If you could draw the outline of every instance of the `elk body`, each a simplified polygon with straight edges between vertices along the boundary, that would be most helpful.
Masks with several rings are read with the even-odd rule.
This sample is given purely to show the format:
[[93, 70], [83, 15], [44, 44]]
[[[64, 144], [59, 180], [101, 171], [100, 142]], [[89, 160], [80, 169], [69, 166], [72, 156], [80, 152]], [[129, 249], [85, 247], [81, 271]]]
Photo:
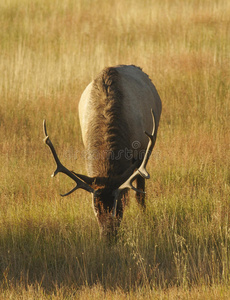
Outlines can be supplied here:
[[[62, 165], [50, 140], [47, 134], [45, 122], [44, 123], [45, 142], [50, 148], [57, 164], [57, 168], [53, 175], [54, 176], [59, 172], [64, 173], [70, 177], [76, 182], [76, 186], [63, 197], [80, 188], [92, 193], [93, 208], [99, 224], [102, 235], [108, 236], [115, 235], [122, 219], [124, 209], [128, 194], [128, 189], [135, 189], [137, 202], [145, 208], [145, 180], [150, 177], [146, 169], [147, 163], [155, 144], [161, 112], [161, 100], [154, 86], [148, 76], [138, 67], [131, 65], [121, 65], [119, 66], [106, 68], [87, 86], [82, 95], [79, 104], [79, 115], [83, 141], [86, 155], [87, 176], [70, 171]], [[136, 186], [132, 185], [136, 180]]]

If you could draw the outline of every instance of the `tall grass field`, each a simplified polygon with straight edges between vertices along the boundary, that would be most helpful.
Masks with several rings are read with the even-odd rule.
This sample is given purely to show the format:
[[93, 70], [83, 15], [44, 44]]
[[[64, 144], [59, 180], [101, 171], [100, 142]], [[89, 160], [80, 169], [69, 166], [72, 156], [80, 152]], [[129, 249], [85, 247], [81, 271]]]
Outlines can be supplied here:
[[[0, 299], [230, 299], [230, 69], [230, 1], [222, 0], [64, 0], [0, 0], [0, 243]], [[81, 94], [89, 82], [105, 67], [119, 64], [133, 64], [142, 68], [151, 78], [161, 97], [163, 107], [157, 141], [147, 168], [152, 178], [146, 182], [146, 213], [135, 202], [134, 192], [130, 190], [130, 200], [125, 212], [116, 244], [108, 245], [100, 237], [97, 222], [93, 212], [90, 194], [80, 189], [64, 199], [59, 195], [73, 189], [74, 183], [64, 175], [50, 177], [55, 168], [55, 163], [49, 149], [43, 142], [42, 121], [46, 119], [48, 132], [63, 164], [71, 170], [86, 174], [84, 151], [78, 117], [78, 104]]]

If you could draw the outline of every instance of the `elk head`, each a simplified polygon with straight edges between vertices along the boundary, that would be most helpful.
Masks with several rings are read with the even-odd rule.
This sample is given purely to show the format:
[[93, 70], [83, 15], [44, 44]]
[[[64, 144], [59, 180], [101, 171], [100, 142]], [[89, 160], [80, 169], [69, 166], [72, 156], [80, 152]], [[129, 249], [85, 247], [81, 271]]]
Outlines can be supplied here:
[[128, 189], [132, 189], [137, 192], [142, 193], [146, 193], [139, 190], [132, 185], [134, 181], [139, 175], [146, 179], [150, 179], [150, 176], [146, 170], [146, 167], [156, 141], [155, 126], [155, 120], [153, 111], [152, 110], [153, 128], [151, 134], [145, 132], [149, 139], [149, 141], [142, 164], [138, 165], [138, 161], [132, 164], [121, 176], [117, 176], [113, 178], [97, 177], [91, 177], [73, 172], [63, 166], [59, 159], [55, 149], [47, 133], [46, 124], [45, 119], [43, 122], [43, 128], [45, 137], [44, 141], [49, 147], [57, 164], [57, 168], [51, 176], [54, 177], [59, 173], [63, 173], [70, 177], [77, 184], [72, 190], [60, 196], [66, 196], [78, 189], [82, 189], [92, 194], [94, 211], [97, 218], [102, 235], [110, 236], [115, 235], [122, 219], [126, 193], [127, 193]]

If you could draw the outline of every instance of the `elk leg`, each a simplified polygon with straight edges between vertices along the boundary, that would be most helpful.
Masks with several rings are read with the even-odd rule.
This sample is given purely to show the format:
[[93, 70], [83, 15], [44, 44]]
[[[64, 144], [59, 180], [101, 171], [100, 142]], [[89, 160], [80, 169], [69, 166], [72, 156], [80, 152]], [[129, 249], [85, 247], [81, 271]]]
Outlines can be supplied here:
[[[136, 183], [137, 189], [142, 191], [144, 192], [145, 190], [145, 179], [141, 176], [137, 176]], [[145, 194], [143, 193], [137, 192], [136, 193], [136, 199], [138, 203], [139, 204], [141, 205], [144, 210], [146, 208], [145, 201]]]

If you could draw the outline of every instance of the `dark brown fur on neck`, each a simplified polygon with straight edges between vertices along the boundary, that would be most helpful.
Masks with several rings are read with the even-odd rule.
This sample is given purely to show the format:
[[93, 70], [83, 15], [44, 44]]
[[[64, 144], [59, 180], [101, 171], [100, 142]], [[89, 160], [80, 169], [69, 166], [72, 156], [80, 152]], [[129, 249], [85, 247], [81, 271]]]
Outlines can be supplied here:
[[87, 148], [88, 162], [88, 168], [91, 176], [110, 177], [122, 174], [132, 163], [132, 161], [125, 158], [125, 149], [131, 149], [129, 130], [127, 123], [123, 115], [123, 94], [120, 85], [119, 74], [115, 68], [105, 68], [93, 82], [93, 88], [91, 94], [91, 101], [93, 101], [94, 113], [94, 118], [91, 122], [88, 134], [90, 143]]

